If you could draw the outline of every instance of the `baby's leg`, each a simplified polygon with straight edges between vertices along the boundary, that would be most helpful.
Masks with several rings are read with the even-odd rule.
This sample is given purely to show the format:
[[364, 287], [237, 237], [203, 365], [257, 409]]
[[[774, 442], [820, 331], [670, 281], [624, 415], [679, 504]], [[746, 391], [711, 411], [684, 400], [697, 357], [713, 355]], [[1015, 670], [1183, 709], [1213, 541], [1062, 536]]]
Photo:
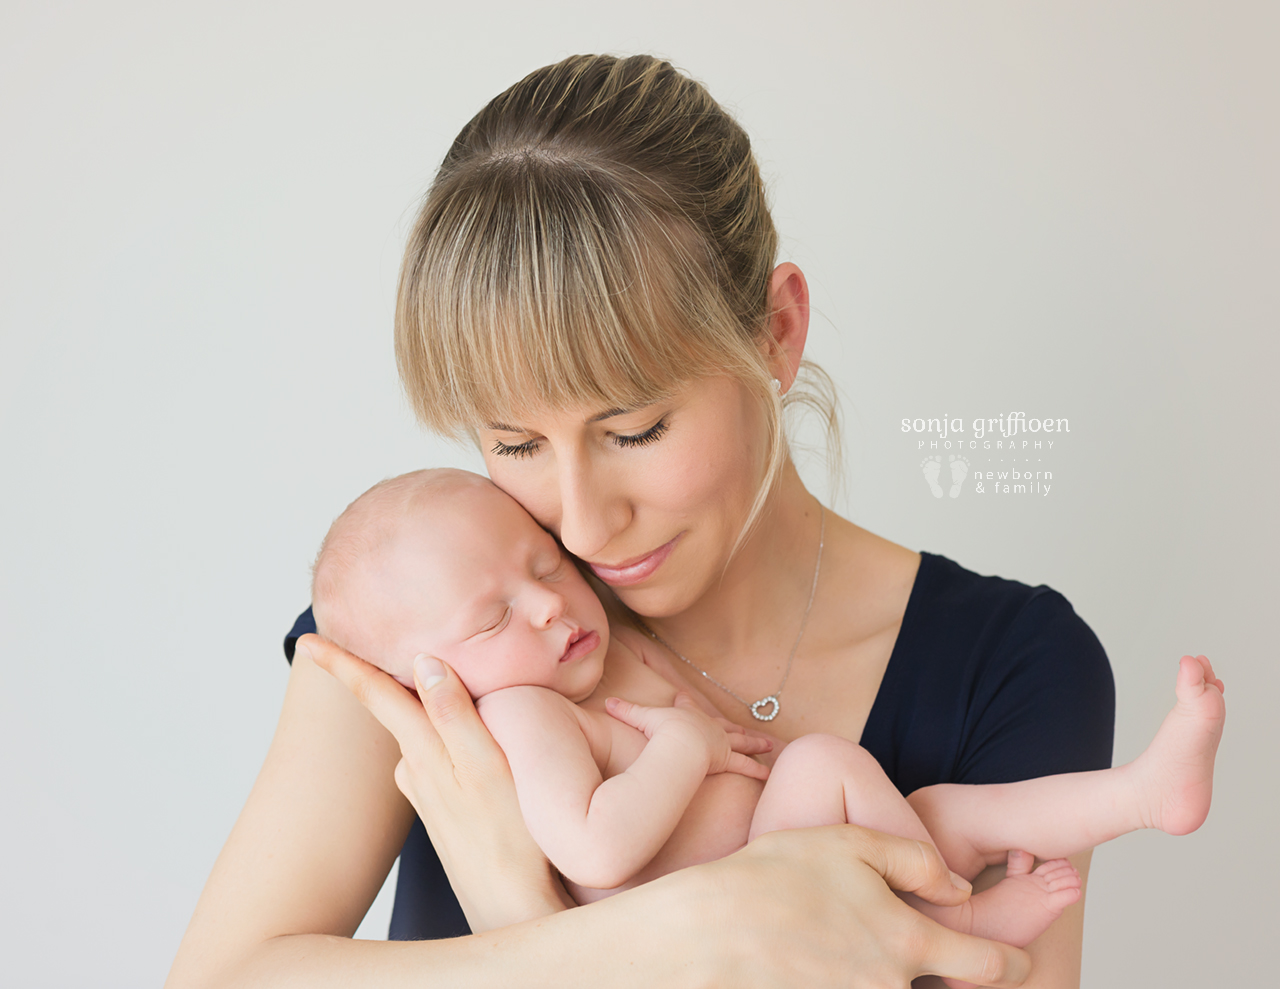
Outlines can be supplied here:
[[[755, 811], [750, 831], [750, 840], [769, 831], [847, 822], [933, 844], [931, 837], [911, 807], [885, 775], [876, 760], [861, 747], [840, 737], [814, 734], [790, 742], [777, 759]], [[1021, 946], [1040, 935], [1080, 894], [1080, 876], [1066, 860], [1047, 862], [1033, 872], [1031, 855], [1010, 852], [1008, 878], [957, 907], [941, 907], [907, 894], [903, 899], [932, 918], [953, 929]]]
[[1008, 848], [1025, 849], [1042, 859], [1065, 857], [1134, 830], [1153, 827], [1174, 834], [1185, 834], [1198, 828], [1207, 815], [1211, 797], [1213, 764], [1225, 717], [1222, 687], [1206, 657], [1183, 657], [1177, 681], [1177, 704], [1164, 722], [1151, 746], [1134, 762], [1115, 769], [1053, 776], [1014, 783], [978, 786], [942, 785], [918, 790], [907, 799], [933, 835], [948, 865], [969, 879], [985, 866], [1002, 861]]

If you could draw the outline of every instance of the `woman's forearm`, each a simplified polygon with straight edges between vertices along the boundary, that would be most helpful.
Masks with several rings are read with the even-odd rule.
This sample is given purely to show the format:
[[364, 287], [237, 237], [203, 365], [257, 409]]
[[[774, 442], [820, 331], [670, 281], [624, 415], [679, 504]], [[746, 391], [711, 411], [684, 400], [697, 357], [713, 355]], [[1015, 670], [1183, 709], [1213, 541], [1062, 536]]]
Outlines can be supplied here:
[[[399, 942], [359, 941], [322, 935], [299, 935], [270, 939], [255, 948], [238, 964], [206, 984], [237, 989], [329, 989], [462, 987], [561, 987], [605, 985], [649, 989], [655, 985], [680, 989], [712, 985], [711, 965], [688, 933], [693, 927], [693, 907], [700, 899], [693, 883], [660, 881], [592, 905], [478, 935], [444, 940]], [[638, 919], [645, 927], [645, 937], [622, 936], [636, 930]], [[654, 942], [664, 945], [662, 952], [649, 950]]]
[[764, 989], [834, 989], [854, 984], [903, 986], [918, 972], [940, 972], [978, 984], [1013, 987], [1027, 975], [1025, 953], [941, 928], [902, 903], [883, 883], [882, 874], [896, 887], [947, 903], [961, 895], [933, 847], [844, 826], [767, 834], [732, 856], [678, 872], [590, 905], [478, 935], [443, 941], [364, 942], [323, 935], [284, 936], [258, 943], [218, 969], [200, 969], [199, 960], [169, 986], [190, 989], [234, 987], [385, 989], [447, 987], [617, 987], [689, 989], [726, 985]]

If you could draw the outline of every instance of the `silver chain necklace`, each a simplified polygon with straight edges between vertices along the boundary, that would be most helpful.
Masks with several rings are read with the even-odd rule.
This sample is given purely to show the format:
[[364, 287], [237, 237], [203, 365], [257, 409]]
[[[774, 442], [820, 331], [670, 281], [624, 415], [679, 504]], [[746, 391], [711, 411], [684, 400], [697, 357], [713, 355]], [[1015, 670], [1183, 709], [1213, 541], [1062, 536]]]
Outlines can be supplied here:
[[[748, 707], [753, 717], [761, 721], [772, 721], [780, 712], [780, 697], [789, 676], [794, 658], [803, 637], [815, 595], [820, 572], [825, 536], [825, 508], [820, 505], [820, 538], [811, 589], [798, 633], [791, 650], [781, 683], [773, 693], [754, 702], [749, 701], [691, 661], [662, 638], [636, 615], [636, 621], [642, 630], [707, 680], [738, 701]], [[767, 706], [769, 713], [762, 713]]]

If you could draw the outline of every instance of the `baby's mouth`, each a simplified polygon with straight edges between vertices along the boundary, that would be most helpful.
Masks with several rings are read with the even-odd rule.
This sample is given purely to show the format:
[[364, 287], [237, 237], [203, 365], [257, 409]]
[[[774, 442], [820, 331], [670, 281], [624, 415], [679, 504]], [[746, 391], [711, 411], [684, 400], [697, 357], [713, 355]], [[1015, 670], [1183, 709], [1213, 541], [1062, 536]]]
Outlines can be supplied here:
[[559, 661], [561, 663], [569, 662], [589, 653], [595, 649], [600, 641], [598, 633], [588, 630], [578, 629], [571, 635], [564, 652]]

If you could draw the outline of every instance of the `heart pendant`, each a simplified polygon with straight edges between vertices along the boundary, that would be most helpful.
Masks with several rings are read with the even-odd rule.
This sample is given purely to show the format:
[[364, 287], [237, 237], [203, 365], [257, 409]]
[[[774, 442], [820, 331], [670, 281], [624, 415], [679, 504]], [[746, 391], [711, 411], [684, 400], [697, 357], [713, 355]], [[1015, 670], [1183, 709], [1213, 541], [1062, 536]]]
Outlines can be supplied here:
[[[751, 714], [758, 720], [763, 721], [771, 721], [777, 716], [780, 710], [780, 701], [776, 695], [771, 695], [757, 701], [750, 705]], [[771, 709], [766, 713], [761, 713], [761, 708], [767, 705], [772, 705]]]

